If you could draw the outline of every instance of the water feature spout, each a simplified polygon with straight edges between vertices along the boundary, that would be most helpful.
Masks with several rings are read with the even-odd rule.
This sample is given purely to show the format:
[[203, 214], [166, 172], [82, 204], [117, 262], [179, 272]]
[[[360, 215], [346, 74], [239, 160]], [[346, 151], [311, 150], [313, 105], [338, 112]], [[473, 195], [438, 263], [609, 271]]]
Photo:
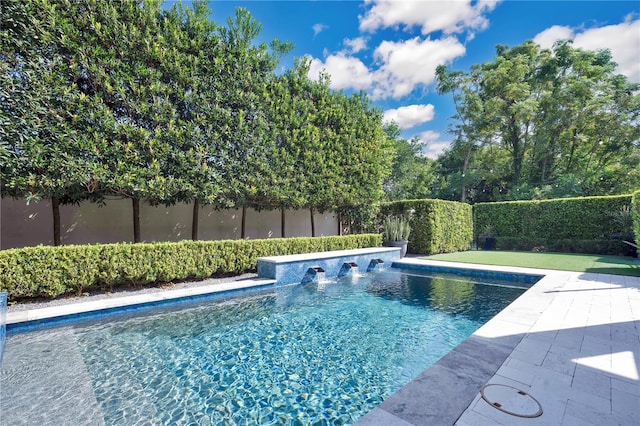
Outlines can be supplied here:
[[358, 273], [358, 266], [356, 263], [352, 262], [347, 262], [342, 265], [342, 266], [338, 274], [339, 278], [340, 277], [348, 275], [353, 275]]
[[372, 259], [369, 264], [367, 270], [367, 272], [374, 270], [378, 270], [382, 269], [384, 262], [382, 259]]
[[325, 280], [325, 270], [322, 268], [317, 266], [315, 267], [310, 267], [305, 274], [302, 280], [302, 284], [311, 283], [317, 283]]

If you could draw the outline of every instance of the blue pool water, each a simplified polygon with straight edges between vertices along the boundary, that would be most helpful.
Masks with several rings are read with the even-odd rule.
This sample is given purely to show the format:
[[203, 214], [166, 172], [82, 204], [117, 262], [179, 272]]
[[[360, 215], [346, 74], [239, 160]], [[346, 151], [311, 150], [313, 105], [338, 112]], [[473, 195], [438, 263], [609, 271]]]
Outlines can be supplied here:
[[[405, 274], [393, 269], [316, 284], [284, 286], [240, 299], [99, 322], [79, 324], [39, 331], [38, 343], [48, 340], [46, 334], [71, 334], [86, 368], [97, 403], [107, 425], [140, 424], [351, 424], [444, 355], [525, 291], [498, 280], [488, 286], [460, 276]], [[17, 348], [21, 337], [31, 333], [11, 335]]]

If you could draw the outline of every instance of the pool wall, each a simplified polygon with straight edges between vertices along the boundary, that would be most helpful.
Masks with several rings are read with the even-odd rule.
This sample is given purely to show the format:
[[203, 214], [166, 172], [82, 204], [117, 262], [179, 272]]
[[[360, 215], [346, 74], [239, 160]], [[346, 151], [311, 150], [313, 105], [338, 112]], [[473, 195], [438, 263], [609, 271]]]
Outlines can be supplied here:
[[384, 247], [334, 251], [307, 254], [265, 257], [258, 258], [258, 277], [276, 280], [277, 285], [297, 283], [302, 282], [309, 268], [318, 267], [323, 269], [325, 278], [330, 278], [338, 276], [343, 265], [350, 262], [357, 264], [358, 272], [366, 273], [372, 260], [383, 260], [382, 267], [390, 267], [394, 261], [400, 259], [400, 248]]
[[3, 355], [5, 346], [6, 336], [6, 320], [7, 298], [7, 292], [0, 292], [0, 366], [2, 365]]

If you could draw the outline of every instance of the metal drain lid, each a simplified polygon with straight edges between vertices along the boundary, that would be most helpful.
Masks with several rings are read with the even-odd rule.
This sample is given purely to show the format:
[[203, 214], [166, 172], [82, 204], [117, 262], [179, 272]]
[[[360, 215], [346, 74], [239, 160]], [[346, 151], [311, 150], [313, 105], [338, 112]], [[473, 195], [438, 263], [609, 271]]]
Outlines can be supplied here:
[[495, 384], [489, 384], [482, 387], [480, 391], [482, 398], [493, 407], [505, 413], [515, 416], [526, 418], [532, 418], [539, 417], [543, 412], [542, 406], [534, 397], [523, 391], [507, 385]]

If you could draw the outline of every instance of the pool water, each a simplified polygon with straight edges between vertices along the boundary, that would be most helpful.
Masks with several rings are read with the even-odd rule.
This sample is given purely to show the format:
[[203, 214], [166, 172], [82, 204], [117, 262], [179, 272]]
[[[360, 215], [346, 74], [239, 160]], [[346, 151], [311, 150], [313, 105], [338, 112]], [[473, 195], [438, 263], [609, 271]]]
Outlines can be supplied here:
[[[82, 323], [34, 333], [71, 334], [83, 361], [105, 424], [274, 424], [351, 424], [448, 352], [525, 291], [496, 281], [491, 286], [458, 277], [409, 275], [392, 269], [326, 282], [281, 287], [240, 299], [99, 322]], [[12, 335], [7, 348], [20, 347], [19, 340], [31, 333]], [[48, 341], [41, 334], [37, 342]]]

